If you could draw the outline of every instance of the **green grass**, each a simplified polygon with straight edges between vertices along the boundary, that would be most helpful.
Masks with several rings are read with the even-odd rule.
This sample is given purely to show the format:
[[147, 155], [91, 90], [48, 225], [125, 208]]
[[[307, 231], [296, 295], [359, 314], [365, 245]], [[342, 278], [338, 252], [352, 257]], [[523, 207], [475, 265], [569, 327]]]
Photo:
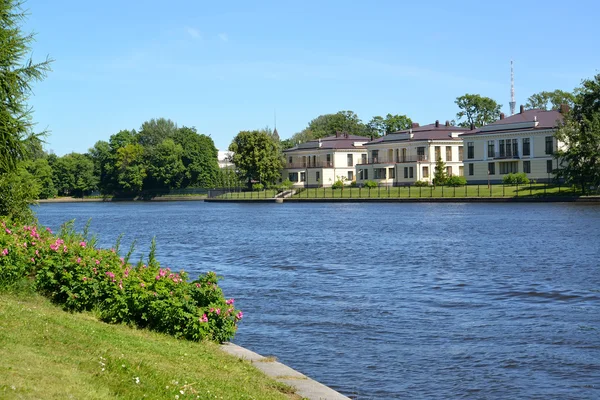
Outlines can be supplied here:
[[559, 195], [571, 196], [580, 194], [567, 187], [547, 186], [544, 184], [534, 184], [522, 186], [514, 186], [492, 185], [491, 189], [484, 185], [470, 185], [458, 187], [444, 187], [440, 186], [434, 187], [383, 187], [371, 189], [365, 188], [346, 188], [342, 189], [320, 188], [312, 188], [302, 190], [292, 197], [301, 199], [304, 198], [450, 198], [457, 197], [464, 198], [493, 197], [536, 197], [552, 195], [554, 196]]
[[224, 199], [246, 200], [266, 199], [275, 197], [278, 192], [275, 190], [265, 190], [263, 191], [233, 192], [227, 193], [217, 197], [217, 198]]
[[46, 299], [34, 293], [5, 293], [0, 293], [0, 398], [7, 399], [193, 399], [300, 399], [288, 387], [266, 377], [247, 362], [225, 354], [215, 343], [193, 343], [146, 331], [101, 323], [90, 313], [76, 314], [68, 313], [53, 305]]

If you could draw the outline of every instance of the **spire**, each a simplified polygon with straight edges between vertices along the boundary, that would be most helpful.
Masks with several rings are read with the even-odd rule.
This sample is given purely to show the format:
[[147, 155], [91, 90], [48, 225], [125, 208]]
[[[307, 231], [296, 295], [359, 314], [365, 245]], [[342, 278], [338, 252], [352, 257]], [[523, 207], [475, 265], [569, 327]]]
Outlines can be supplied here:
[[514, 116], [516, 104], [515, 99], [514, 80], [514, 73], [513, 62], [511, 59], [511, 100], [509, 104], [510, 106], [510, 114]]
[[276, 110], [274, 110], [274, 127], [273, 136], [278, 142], [280, 139], [277, 129], [276, 124]]

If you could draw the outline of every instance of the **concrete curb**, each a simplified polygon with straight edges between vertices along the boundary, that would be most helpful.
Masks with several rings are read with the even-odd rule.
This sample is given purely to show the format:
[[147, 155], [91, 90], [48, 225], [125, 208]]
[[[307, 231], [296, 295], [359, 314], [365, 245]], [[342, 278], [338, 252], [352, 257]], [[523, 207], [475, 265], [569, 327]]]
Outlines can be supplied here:
[[277, 381], [293, 387], [298, 395], [310, 400], [349, 400], [351, 399], [318, 382], [283, 364], [260, 355], [242, 347], [231, 343], [226, 343], [220, 346], [222, 350], [229, 354], [248, 361], [255, 367], [270, 377]]

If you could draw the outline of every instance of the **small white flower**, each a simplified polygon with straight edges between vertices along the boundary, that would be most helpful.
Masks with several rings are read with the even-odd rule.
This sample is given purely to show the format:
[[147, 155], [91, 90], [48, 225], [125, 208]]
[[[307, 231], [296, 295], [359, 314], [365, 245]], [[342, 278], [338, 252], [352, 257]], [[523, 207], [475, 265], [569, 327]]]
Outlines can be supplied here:
[[181, 395], [185, 394], [184, 390], [180, 390], [180, 394], [183, 394]]
[[105, 368], [102, 368], [102, 371], [105, 371]]
[[14, 385], [12, 386], [11, 387], [12, 390], [16, 390], [16, 388]]
[[175, 395], [175, 399], [179, 399], [179, 395]]
[[133, 378], [135, 379], [135, 383], [138, 384], [140, 383], [140, 381], [139, 377], [138, 377]]

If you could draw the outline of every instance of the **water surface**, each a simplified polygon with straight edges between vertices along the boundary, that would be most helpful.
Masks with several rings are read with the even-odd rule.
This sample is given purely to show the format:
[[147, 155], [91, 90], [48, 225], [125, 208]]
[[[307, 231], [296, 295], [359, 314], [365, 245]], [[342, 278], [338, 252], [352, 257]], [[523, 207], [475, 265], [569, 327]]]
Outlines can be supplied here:
[[112, 247], [119, 233], [125, 233], [123, 253], [131, 239], [138, 239], [139, 255], [147, 253], [152, 236], [156, 235], [161, 265], [188, 271], [193, 276], [212, 269], [224, 278], [221, 284], [227, 296], [235, 297], [245, 316], [234, 342], [265, 355], [271, 356], [351, 397], [361, 399], [434, 398], [528, 398], [533, 399], [600, 398], [600, 206], [569, 204], [224, 204], [196, 202], [153, 203], [106, 203], [42, 204], [36, 209], [40, 222], [55, 229], [64, 221], [75, 217], [78, 228], [92, 217], [92, 231], [98, 233], [101, 246]]

